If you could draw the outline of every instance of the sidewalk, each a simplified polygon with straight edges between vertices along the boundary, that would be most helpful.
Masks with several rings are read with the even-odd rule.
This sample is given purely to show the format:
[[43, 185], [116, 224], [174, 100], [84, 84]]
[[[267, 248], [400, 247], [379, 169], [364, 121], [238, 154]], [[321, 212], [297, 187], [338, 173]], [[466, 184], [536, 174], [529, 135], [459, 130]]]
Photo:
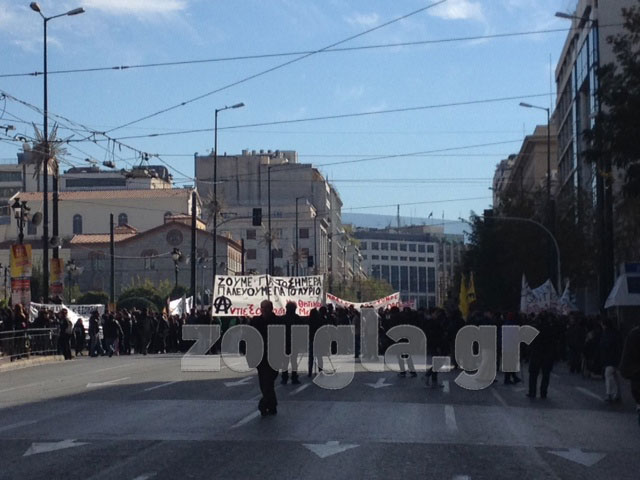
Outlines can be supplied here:
[[64, 357], [60, 355], [53, 355], [49, 356], [33, 356], [27, 359], [21, 359], [11, 362], [8, 357], [4, 357], [0, 358], [0, 373], [3, 372], [15, 370], [35, 366], [52, 363], [63, 361]]

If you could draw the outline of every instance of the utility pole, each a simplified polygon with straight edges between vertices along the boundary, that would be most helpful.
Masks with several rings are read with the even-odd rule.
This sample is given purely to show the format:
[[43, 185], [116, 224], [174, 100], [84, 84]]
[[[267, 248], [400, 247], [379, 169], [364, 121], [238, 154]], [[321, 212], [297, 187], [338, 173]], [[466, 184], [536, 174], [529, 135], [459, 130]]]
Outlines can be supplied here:
[[115, 305], [115, 252], [114, 229], [114, 215], [112, 212], [110, 215], [110, 302]]
[[197, 240], [196, 217], [196, 191], [194, 190], [191, 197], [191, 265], [190, 263], [191, 271], [191, 278], [190, 293], [193, 299], [195, 306], [196, 290], [196, 250]]

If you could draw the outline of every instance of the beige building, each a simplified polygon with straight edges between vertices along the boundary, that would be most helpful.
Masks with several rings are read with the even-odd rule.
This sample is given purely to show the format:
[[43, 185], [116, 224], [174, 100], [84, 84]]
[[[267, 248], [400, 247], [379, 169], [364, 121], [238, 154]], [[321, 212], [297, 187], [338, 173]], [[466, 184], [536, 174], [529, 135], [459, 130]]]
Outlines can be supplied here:
[[[119, 225], [129, 224], [138, 231], [145, 231], [163, 224], [166, 217], [178, 214], [190, 214], [192, 189], [156, 189], [152, 190], [99, 190], [59, 192], [59, 230], [62, 243], [74, 235], [109, 232], [110, 214], [114, 214], [114, 224]], [[42, 211], [42, 194], [37, 192], [15, 194], [11, 201], [18, 197], [22, 201], [26, 201], [32, 212]], [[25, 229], [25, 242], [31, 242], [42, 237], [42, 224], [38, 226], [29, 223]], [[4, 240], [15, 241], [18, 237], [18, 227], [16, 219], [11, 216], [11, 224], [6, 231]], [[49, 230], [51, 233], [51, 194], [49, 194]], [[197, 213], [200, 214], [200, 203], [198, 199]]]
[[[191, 259], [191, 233], [190, 218], [186, 216], [168, 217], [166, 222], [141, 233], [128, 225], [118, 227], [114, 233], [115, 255], [115, 276], [116, 296], [123, 290], [148, 279], [155, 284], [165, 281], [175, 284], [177, 271], [177, 282], [188, 289], [190, 285], [191, 262], [196, 261], [196, 290], [199, 296], [212, 288], [211, 261], [213, 235], [206, 231], [203, 222], [197, 221], [196, 259]], [[69, 255], [82, 272], [75, 281], [82, 291], [95, 290], [109, 292], [110, 264], [110, 234], [77, 234], [69, 241]], [[242, 272], [242, 250], [240, 244], [224, 236], [218, 236], [217, 250], [219, 259], [218, 274], [235, 275]], [[171, 255], [175, 247], [182, 253], [182, 259], [176, 265]]]
[[[249, 269], [261, 273], [268, 271], [268, 246], [258, 238], [268, 233], [268, 209], [271, 202], [271, 222], [273, 233], [274, 273], [282, 275], [295, 270], [294, 248], [295, 242], [295, 205], [298, 198], [299, 222], [300, 274], [304, 271], [327, 275], [331, 282], [331, 272], [340, 277], [345, 268], [342, 252], [346, 243], [341, 218], [342, 202], [338, 193], [315, 167], [309, 164], [298, 164], [297, 152], [291, 151], [253, 151], [245, 150], [239, 155], [219, 155], [217, 159], [217, 193], [225, 223], [220, 222], [219, 232], [231, 232], [236, 240], [244, 240], [247, 247], [247, 264]], [[204, 204], [208, 204], [213, 197], [213, 175], [214, 155], [195, 156], [196, 184]], [[262, 227], [253, 227], [251, 217], [253, 208], [262, 208]], [[313, 267], [308, 267], [304, 259], [311, 255], [315, 258]], [[226, 221], [226, 217], [235, 217], [237, 219]], [[256, 253], [254, 260], [252, 251], [255, 247]], [[204, 218], [210, 218], [205, 210]]]

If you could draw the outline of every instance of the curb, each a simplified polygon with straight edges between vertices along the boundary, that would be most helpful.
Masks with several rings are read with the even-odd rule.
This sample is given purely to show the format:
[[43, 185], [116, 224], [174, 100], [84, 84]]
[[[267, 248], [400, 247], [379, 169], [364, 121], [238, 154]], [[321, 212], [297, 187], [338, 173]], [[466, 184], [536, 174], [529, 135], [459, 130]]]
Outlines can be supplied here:
[[64, 361], [64, 357], [60, 355], [56, 355], [52, 356], [48, 356], [39, 358], [31, 358], [26, 360], [22, 359], [12, 362], [4, 364], [0, 364], [0, 372], [12, 371], [30, 367], [53, 363]]

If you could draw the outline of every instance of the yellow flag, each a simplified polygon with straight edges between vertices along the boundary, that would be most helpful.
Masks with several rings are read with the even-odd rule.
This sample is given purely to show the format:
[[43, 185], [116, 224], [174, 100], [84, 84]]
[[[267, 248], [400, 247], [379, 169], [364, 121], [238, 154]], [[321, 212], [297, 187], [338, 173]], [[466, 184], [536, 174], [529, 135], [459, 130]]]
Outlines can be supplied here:
[[459, 304], [459, 308], [462, 314], [464, 320], [466, 320], [469, 312], [468, 294], [466, 282], [466, 278], [464, 274], [462, 274], [460, 285]]
[[474, 278], [473, 272], [471, 272], [470, 277], [470, 282], [469, 287], [467, 291], [467, 305], [469, 306], [474, 302], [476, 301], [476, 294]]

